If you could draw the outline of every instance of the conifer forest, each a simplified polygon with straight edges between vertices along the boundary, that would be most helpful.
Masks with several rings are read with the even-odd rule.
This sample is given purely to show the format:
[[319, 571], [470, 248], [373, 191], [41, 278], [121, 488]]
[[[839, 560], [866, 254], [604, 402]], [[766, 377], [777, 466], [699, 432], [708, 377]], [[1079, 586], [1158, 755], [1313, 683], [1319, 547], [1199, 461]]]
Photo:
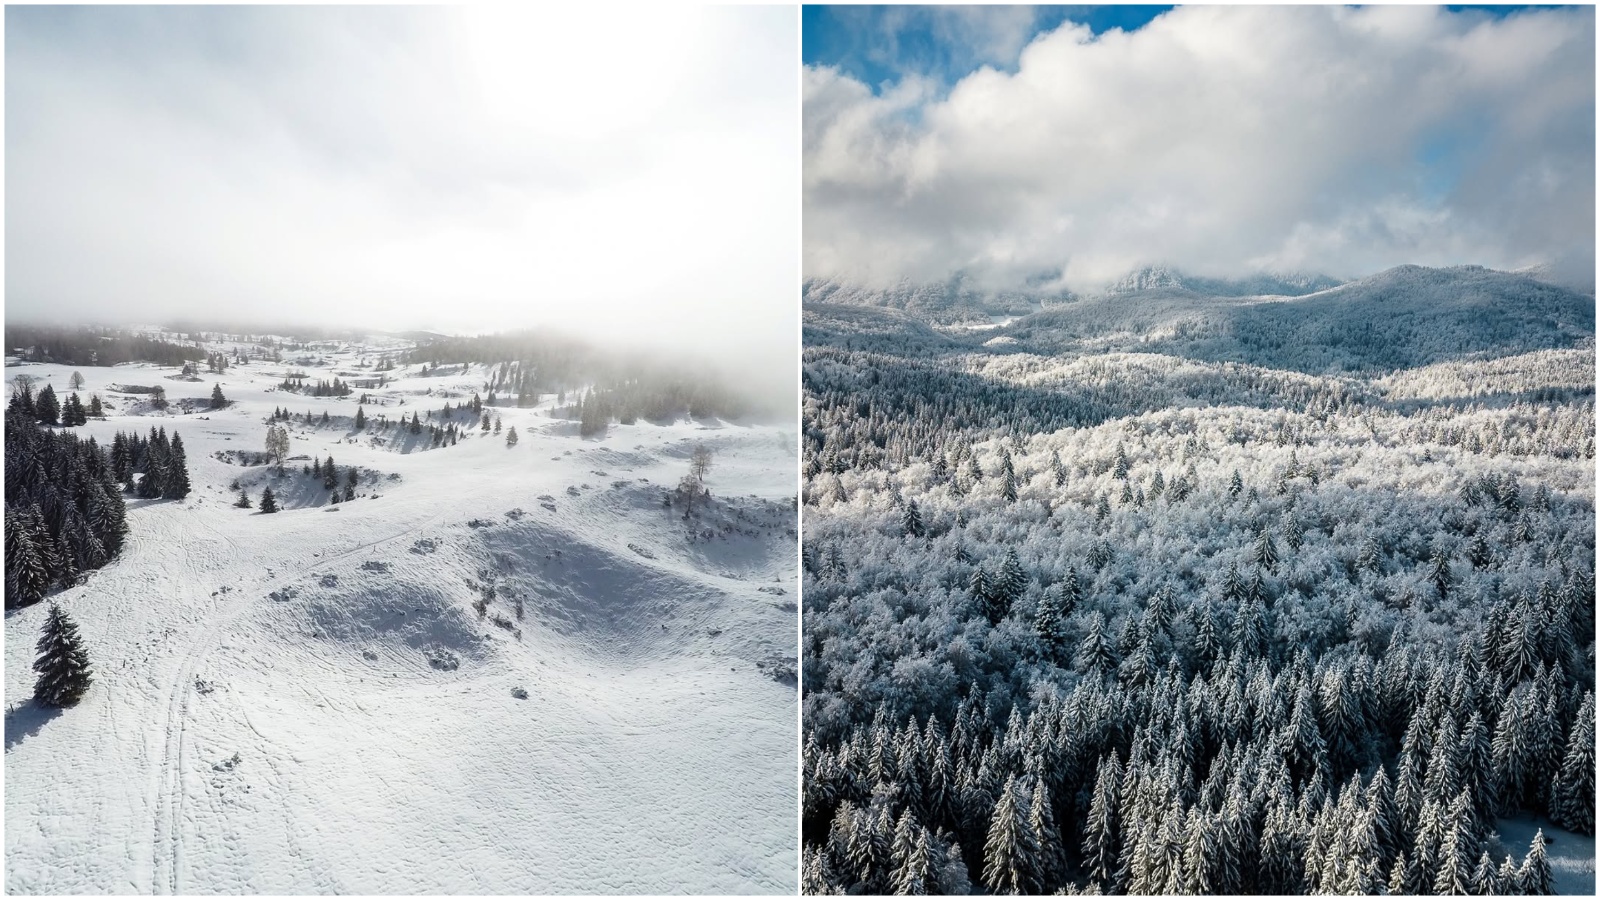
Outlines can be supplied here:
[[[1064, 337], [1060, 311], [965, 329], [872, 304], [806, 303], [803, 371], [803, 891], [807, 893], [1543, 894], [1555, 891], [1546, 842], [1594, 835], [1594, 300], [1508, 275], [1410, 268], [1405, 282], [1491, 279], [1504, 314], [1490, 325], [1438, 303], [1414, 354], [1392, 343], [1380, 358], [1304, 339], [1317, 326], [1281, 311], [1297, 335], [1262, 354], [1222, 317], [1210, 321], [1202, 353], [1176, 342], [1151, 353], [1117, 343], [1126, 326], [1079, 319]], [[1569, 332], [1509, 320], [1526, 296], [1558, 304]], [[1175, 318], [1213, 317], [1218, 300], [1177, 293], [1166, 298]], [[1402, 303], [1391, 274], [1347, 289]], [[1506, 822], [1543, 823], [1519, 841], [1507, 836]]]

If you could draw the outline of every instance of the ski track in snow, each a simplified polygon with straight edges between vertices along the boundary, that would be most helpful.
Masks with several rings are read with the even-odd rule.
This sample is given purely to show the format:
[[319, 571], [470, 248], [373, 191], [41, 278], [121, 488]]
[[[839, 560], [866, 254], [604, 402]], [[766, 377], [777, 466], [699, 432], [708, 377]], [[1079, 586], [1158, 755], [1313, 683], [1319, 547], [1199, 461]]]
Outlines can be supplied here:
[[[357, 401], [275, 391], [286, 364], [255, 362], [193, 383], [161, 381], [175, 370], [144, 366], [76, 367], [115, 411], [77, 430], [109, 447], [113, 433], [162, 426], [183, 436], [195, 492], [184, 502], [129, 501], [130, 535], [119, 559], [55, 598], [80, 622], [97, 680], [80, 706], [47, 718], [31, 707], [33, 643], [49, 602], [7, 614], [6, 890], [18, 893], [791, 893], [796, 889], [795, 690], [766, 678], [754, 663], [794, 657], [797, 629], [793, 507], [792, 434], [774, 427], [617, 425], [603, 440], [580, 440], [549, 407], [494, 409], [522, 438], [516, 448], [470, 427], [455, 447], [402, 450], [346, 441], [352, 429], [291, 426], [291, 456], [311, 454], [378, 473], [351, 502], [329, 507], [316, 492], [281, 491], [289, 503], [318, 502], [270, 516], [231, 507], [237, 476], [257, 501], [268, 470], [216, 460], [216, 450], [258, 450], [273, 407], [352, 417]], [[701, 439], [718, 450], [710, 479], [728, 535], [686, 541], [679, 512], [662, 509], [660, 497], [687, 469], [688, 448]], [[397, 371], [368, 415], [434, 411], [482, 392], [483, 370], [426, 379]], [[110, 383], [168, 384], [169, 397], [203, 396], [219, 381], [233, 404], [225, 410], [166, 416], [121, 416], [130, 398], [108, 391]], [[468, 580], [487, 572], [526, 603], [521, 639], [475, 615]], [[70, 366], [8, 368], [49, 380], [64, 398]], [[349, 369], [354, 356], [330, 352], [328, 368], [300, 366], [315, 381]], [[436, 645], [458, 654], [456, 671], [433, 669], [422, 652]], [[512, 617], [503, 592], [489, 614]]]
[[[179, 672], [169, 688], [165, 729], [166, 741], [160, 769], [160, 781], [152, 806], [156, 812], [153, 823], [151, 870], [162, 875], [166, 894], [182, 894], [180, 882], [182, 843], [181, 826], [185, 789], [182, 783], [184, 736], [198, 666], [216, 645], [219, 635], [250, 608], [243, 596], [222, 603], [225, 614], [211, 617], [201, 633], [185, 650]], [[388, 544], [415, 533], [409, 528], [387, 538], [358, 545], [337, 557], [322, 560], [323, 565], [352, 557], [364, 551]], [[252, 589], [252, 593], [265, 595], [305, 576], [291, 572]], [[239, 544], [223, 531], [213, 532], [236, 553], [240, 550]], [[319, 879], [319, 893], [328, 892], [328, 878]], [[437, 514], [426, 523], [431, 524], [438, 519]], [[214, 525], [205, 519], [200, 519], [205, 524]], [[295, 856], [303, 855], [296, 849]]]

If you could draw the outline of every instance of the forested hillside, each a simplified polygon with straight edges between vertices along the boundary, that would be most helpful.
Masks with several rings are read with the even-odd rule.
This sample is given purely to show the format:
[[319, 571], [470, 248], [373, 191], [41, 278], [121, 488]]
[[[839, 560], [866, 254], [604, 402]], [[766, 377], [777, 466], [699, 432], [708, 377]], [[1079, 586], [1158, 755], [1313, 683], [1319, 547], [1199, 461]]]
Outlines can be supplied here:
[[[1129, 351], [1064, 326], [1096, 322], [1076, 311], [1039, 313], [1003, 330], [1018, 344], [941, 334], [918, 322], [830, 305], [807, 308], [804, 371], [804, 888], [807, 892], [942, 893], [1548, 893], [1572, 873], [1553, 865], [1544, 838], [1511, 840], [1523, 822], [1561, 830], [1562, 849], [1594, 831], [1594, 316], [1557, 288], [1528, 288], [1525, 306], [1483, 315], [1488, 293], [1438, 293], [1427, 270], [1397, 270], [1376, 279], [1277, 304], [1220, 304], [1234, 358], [1167, 334]], [[1383, 338], [1341, 345], [1317, 330], [1334, 323]], [[1463, 269], [1451, 283], [1503, 287], [1502, 273]], [[1120, 323], [1167, 315], [1125, 301]]]
[[1486, 359], [1533, 350], [1577, 347], [1594, 338], [1594, 298], [1526, 276], [1475, 267], [1439, 269], [1406, 266], [1297, 298], [1230, 297], [1166, 287], [1135, 293], [1112, 294], [1029, 316], [1002, 331], [1025, 349], [1045, 353], [1074, 352], [1087, 349], [1141, 351], [1212, 361], [1234, 361], [1315, 374], [1349, 371], [1369, 373], [1426, 365], [1469, 356]]

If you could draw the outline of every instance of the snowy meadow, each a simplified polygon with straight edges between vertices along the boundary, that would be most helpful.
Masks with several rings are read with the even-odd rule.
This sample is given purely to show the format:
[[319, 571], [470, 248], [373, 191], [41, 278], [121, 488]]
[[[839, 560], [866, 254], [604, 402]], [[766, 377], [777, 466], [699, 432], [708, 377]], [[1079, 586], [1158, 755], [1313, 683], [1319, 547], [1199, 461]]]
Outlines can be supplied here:
[[[525, 335], [469, 340], [440, 336], [181, 333], [141, 328], [90, 335], [71, 329], [8, 350], [6, 669], [6, 890], [18, 893], [786, 893], [794, 891], [796, 537], [794, 426], [735, 390], [573, 341]], [[73, 623], [93, 680], [66, 706], [36, 700], [38, 644], [56, 607]]]

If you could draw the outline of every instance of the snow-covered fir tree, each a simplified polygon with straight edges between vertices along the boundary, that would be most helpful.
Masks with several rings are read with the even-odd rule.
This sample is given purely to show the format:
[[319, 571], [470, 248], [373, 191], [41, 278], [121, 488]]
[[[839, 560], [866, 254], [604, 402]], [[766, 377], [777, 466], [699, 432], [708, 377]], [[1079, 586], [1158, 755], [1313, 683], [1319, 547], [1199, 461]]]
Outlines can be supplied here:
[[42, 705], [50, 707], [69, 707], [77, 704], [93, 683], [93, 675], [87, 652], [76, 625], [59, 605], [52, 604], [37, 646], [38, 655], [33, 666], [37, 676], [33, 697]]

